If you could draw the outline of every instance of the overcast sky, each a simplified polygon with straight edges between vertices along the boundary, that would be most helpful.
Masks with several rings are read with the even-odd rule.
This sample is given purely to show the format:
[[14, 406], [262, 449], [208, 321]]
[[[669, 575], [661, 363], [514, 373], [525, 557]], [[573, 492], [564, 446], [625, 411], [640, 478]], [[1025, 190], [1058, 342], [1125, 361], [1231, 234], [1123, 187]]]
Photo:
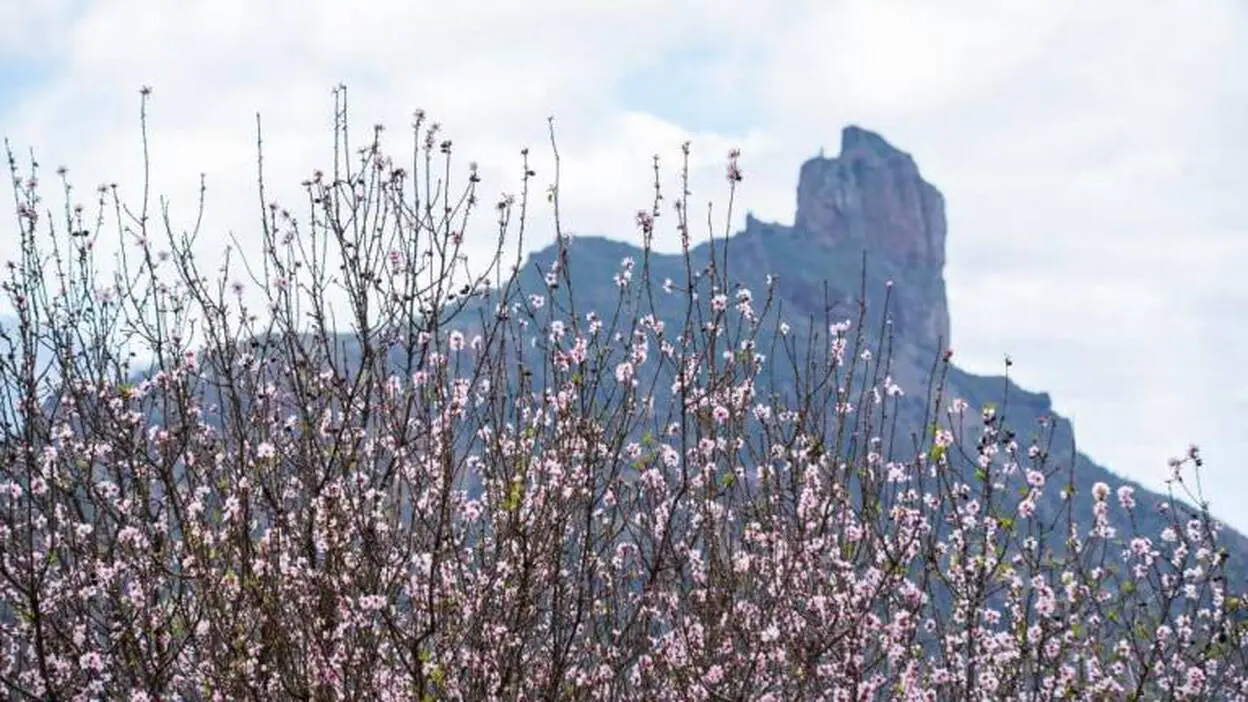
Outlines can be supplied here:
[[[677, 0], [476, 2], [297, 0], [0, 0], [0, 132], [22, 150], [34, 148], [47, 169], [66, 164], [84, 200], [96, 184], [114, 180], [132, 195], [139, 191], [138, 87], [150, 84], [155, 190], [172, 198], [175, 221], [191, 225], [199, 173], [207, 173], [209, 193], [204, 247], [223, 247], [227, 230], [245, 236], [254, 222], [254, 114], [263, 113], [270, 186], [279, 198], [297, 204], [298, 182], [328, 159], [332, 85], [349, 84], [353, 118], [363, 134], [378, 121], [399, 141], [415, 108], [423, 107], [454, 141], [457, 163], [481, 162], [485, 200], [517, 188], [519, 148], [531, 145], [540, 184], [549, 183], [546, 116], [555, 115], [562, 155], [565, 227], [632, 240], [632, 213], [648, 204], [650, 154], [659, 153], [673, 167], [683, 139], [693, 140], [696, 199], [724, 202], [723, 154], [739, 145], [746, 177], [738, 202], [764, 219], [792, 222], [798, 166], [824, 146], [834, 155], [847, 122], [875, 130], [915, 157], [924, 176], [946, 194], [950, 234], [947, 269], [957, 361], [973, 372], [997, 373], [1007, 352], [1023, 387], [1051, 392], [1059, 412], [1074, 419], [1080, 447], [1100, 463], [1151, 486], [1161, 487], [1167, 458], [1196, 441], [1205, 451], [1204, 485], [1218, 515], [1248, 531], [1248, 388], [1242, 364], [1248, 357], [1248, 197], [1248, 7], [1238, 0], [966, 2]], [[0, 259], [12, 256], [12, 220], [0, 225]], [[662, 231], [658, 248], [675, 250], [675, 232]], [[534, 245], [546, 244], [554, 234], [538, 227]]]

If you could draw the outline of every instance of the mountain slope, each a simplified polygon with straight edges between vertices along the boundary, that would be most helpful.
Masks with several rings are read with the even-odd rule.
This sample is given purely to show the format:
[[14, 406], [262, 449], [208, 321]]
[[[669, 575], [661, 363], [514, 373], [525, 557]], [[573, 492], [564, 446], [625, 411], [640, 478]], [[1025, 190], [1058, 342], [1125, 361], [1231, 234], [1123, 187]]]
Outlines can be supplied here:
[[[744, 230], [726, 239], [697, 246], [689, 252], [694, 274], [713, 262], [733, 285], [750, 290], [759, 308], [771, 278], [776, 281], [774, 303], [793, 330], [787, 337], [798, 350], [809, 344], [811, 331], [826, 337], [827, 323], [857, 318], [859, 290], [865, 290], [869, 321], [882, 322], [886, 294], [893, 346], [891, 376], [909, 396], [900, 413], [907, 433], [918, 432], [932, 420], [925, 413], [932, 370], [950, 342], [950, 317], [944, 281], [946, 226], [943, 195], [921, 177], [913, 158], [874, 133], [852, 126], [844, 129], [841, 153], [836, 158], [812, 158], [801, 167], [794, 224], [789, 227], [748, 217]], [[953, 366], [949, 367], [944, 385], [944, 399], [963, 398], [970, 406], [967, 424], [973, 429], [981, 409], [994, 405], [1025, 450], [1033, 437], [1040, 440], [1057, 469], [1051, 480], [1070, 481], [1082, 499], [1075, 500], [1074, 517], [1084, 535], [1094, 519], [1088, 493], [1097, 482], [1135, 489], [1137, 533], [1155, 540], [1172, 518], [1156, 508], [1168, 499], [1114, 473], [1077, 450], [1072, 422], [1056, 414], [1048, 393], [1026, 391], [1003, 376], [978, 376]], [[578, 310], [614, 310], [620, 293], [612, 281], [624, 258], [635, 259], [635, 275], [643, 270], [643, 250], [634, 246], [600, 237], [576, 236], [567, 246], [570, 276]], [[644, 262], [657, 293], [653, 311], [678, 333], [684, 320], [685, 295], [657, 292], [664, 279], [683, 282], [688, 278], [683, 255], [650, 253]], [[1220, 538], [1231, 559], [1227, 569], [1238, 588], [1248, 581], [1248, 538], [1224, 527]], [[521, 275], [524, 290], [543, 290], [543, 275], [555, 262], [559, 253], [554, 245], [532, 254]], [[1063, 512], [1059, 488], [1051, 485], [1036, 506], [1041, 519]], [[794, 373], [773, 362], [772, 389], [796, 393]], [[764, 324], [756, 340], [759, 350], [778, 349], [774, 329]], [[656, 405], [662, 407], [669, 399], [665, 380], [656, 384]], [[1131, 535], [1127, 524], [1115, 524], [1121, 537]], [[1234, 505], [1213, 503], [1214, 512]]]

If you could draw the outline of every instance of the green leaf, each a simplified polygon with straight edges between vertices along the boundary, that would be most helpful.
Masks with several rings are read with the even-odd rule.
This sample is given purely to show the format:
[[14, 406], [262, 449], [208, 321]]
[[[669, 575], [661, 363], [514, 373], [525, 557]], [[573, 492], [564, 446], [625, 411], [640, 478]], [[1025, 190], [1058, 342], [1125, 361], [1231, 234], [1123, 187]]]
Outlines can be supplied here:
[[515, 512], [522, 503], [524, 492], [524, 483], [522, 478], [516, 477], [511, 482], [507, 497], [504, 503], [504, 508], [506, 512], [511, 513]]

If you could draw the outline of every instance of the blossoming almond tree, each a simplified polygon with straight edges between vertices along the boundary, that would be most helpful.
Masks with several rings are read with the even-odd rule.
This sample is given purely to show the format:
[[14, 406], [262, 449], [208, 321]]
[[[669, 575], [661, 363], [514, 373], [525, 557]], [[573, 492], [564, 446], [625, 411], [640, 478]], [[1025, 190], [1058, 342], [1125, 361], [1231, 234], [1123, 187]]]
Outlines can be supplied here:
[[[637, 216], [644, 255], [620, 262], [611, 307], [578, 306], [556, 181], [550, 189], [560, 256], [533, 284], [504, 262], [509, 231], [522, 242], [534, 173], [525, 160], [521, 194], [497, 202], [498, 247], [484, 271], [466, 268], [462, 233], [479, 210], [475, 167], [461, 192], [450, 189], [452, 144], [418, 112], [410, 172], [386, 155], [378, 128], [363, 149], [349, 150], [344, 89], [338, 90], [333, 167], [307, 179], [302, 213], [272, 203], [257, 224], [262, 260], [227, 263], [215, 281], [197, 268], [191, 234], [104, 187], [90, 215], [65, 185], [65, 210], [55, 213], [41, 198], [36, 164], [25, 174], [10, 152], [20, 249], [2, 284], [17, 319], [0, 333], [0, 419], [0, 682], [11, 699], [444, 699], [847, 700], [870, 699], [1248, 699], [1244, 595], [1229, 586], [1217, 526], [1206, 511], [1170, 501], [1163, 533], [1138, 533], [1133, 489], [1097, 483], [1088, 494], [1066, 493], [1062, 515], [1037, 512], [1041, 495], [1069, 487], [1042, 437], [1021, 446], [1005, 410], [945, 396], [948, 352], [934, 359], [929, 393], [894, 382], [887, 305], [875, 319], [861, 302], [856, 319], [784, 319], [773, 292], [734, 286], [728, 256], [694, 265], [687, 185], [670, 213], [683, 241], [686, 279], [652, 285], [649, 255], [661, 215], [656, 161], [656, 201]], [[107, 222], [123, 239], [119, 269], [107, 283], [95, 259]], [[928, 415], [917, 427], [902, 426], [902, 403], [920, 397]], [[733, 196], [743, 172], [733, 151], [725, 173]], [[1200, 466], [1195, 449], [1174, 466], [1179, 477]], [[1092, 525], [1072, 518], [1078, 502], [1091, 504]], [[777, 383], [776, 367], [792, 369], [796, 385]], [[267, 308], [253, 310], [245, 291], [258, 291]]]

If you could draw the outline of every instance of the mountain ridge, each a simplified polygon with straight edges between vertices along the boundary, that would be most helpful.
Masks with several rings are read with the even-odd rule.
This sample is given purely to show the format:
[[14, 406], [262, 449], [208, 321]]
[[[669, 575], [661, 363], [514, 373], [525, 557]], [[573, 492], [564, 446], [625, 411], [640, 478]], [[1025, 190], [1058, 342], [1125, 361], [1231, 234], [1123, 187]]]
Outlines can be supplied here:
[[[908, 394], [922, 395], [935, 362], [951, 345], [951, 319], [944, 277], [946, 229], [943, 194], [921, 176], [915, 159], [876, 133], [851, 124], [842, 131], [842, 152], [835, 157], [815, 156], [801, 165], [793, 225], [761, 220], [749, 213], [743, 228], [727, 238], [692, 246], [689, 255], [695, 271], [727, 257], [730, 280], [757, 293], [765, 288], [765, 276], [775, 276], [779, 298], [787, 311], [812, 321], [830, 315], [838, 322], [854, 315], [859, 290], [867, 289], [867, 307], [879, 311], [882, 293], [889, 297], [891, 328], [897, 339], [894, 378]], [[1073, 423], [1055, 411], [1051, 394], [1041, 390], [1026, 390], [1005, 375], [979, 375], [957, 368], [956, 358], [949, 371], [947, 395], [965, 398], [976, 411], [1007, 397], [1014, 427], [1046, 425], [1053, 429], [1051, 456], [1069, 461], [1078, 494], [1086, 495], [1095, 482], [1132, 487], [1140, 504], [1141, 535], [1156, 539], [1161, 527], [1155, 505], [1170, 498], [1116, 473], [1078, 451]], [[611, 309], [617, 293], [610, 281], [622, 258], [642, 259], [642, 248], [609, 237], [577, 234], [567, 243], [570, 273], [579, 309]], [[685, 279], [683, 254], [650, 252], [647, 261], [653, 283]], [[1232, 552], [1237, 585], [1248, 580], [1248, 538], [1223, 523], [1222, 542]], [[531, 276], [528, 282], [541, 288], [541, 275], [557, 261], [558, 242], [532, 252], [522, 269]], [[1037, 514], [1056, 514], [1063, 508], [1054, 489], [1046, 490]], [[1076, 500], [1076, 521], [1092, 520], [1091, 506]], [[1187, 500], [1176, 491], [1174, 502], [1185, 505]], [[1217, 510], [1232, 506], [1212, 504], [1215, 520]]]

